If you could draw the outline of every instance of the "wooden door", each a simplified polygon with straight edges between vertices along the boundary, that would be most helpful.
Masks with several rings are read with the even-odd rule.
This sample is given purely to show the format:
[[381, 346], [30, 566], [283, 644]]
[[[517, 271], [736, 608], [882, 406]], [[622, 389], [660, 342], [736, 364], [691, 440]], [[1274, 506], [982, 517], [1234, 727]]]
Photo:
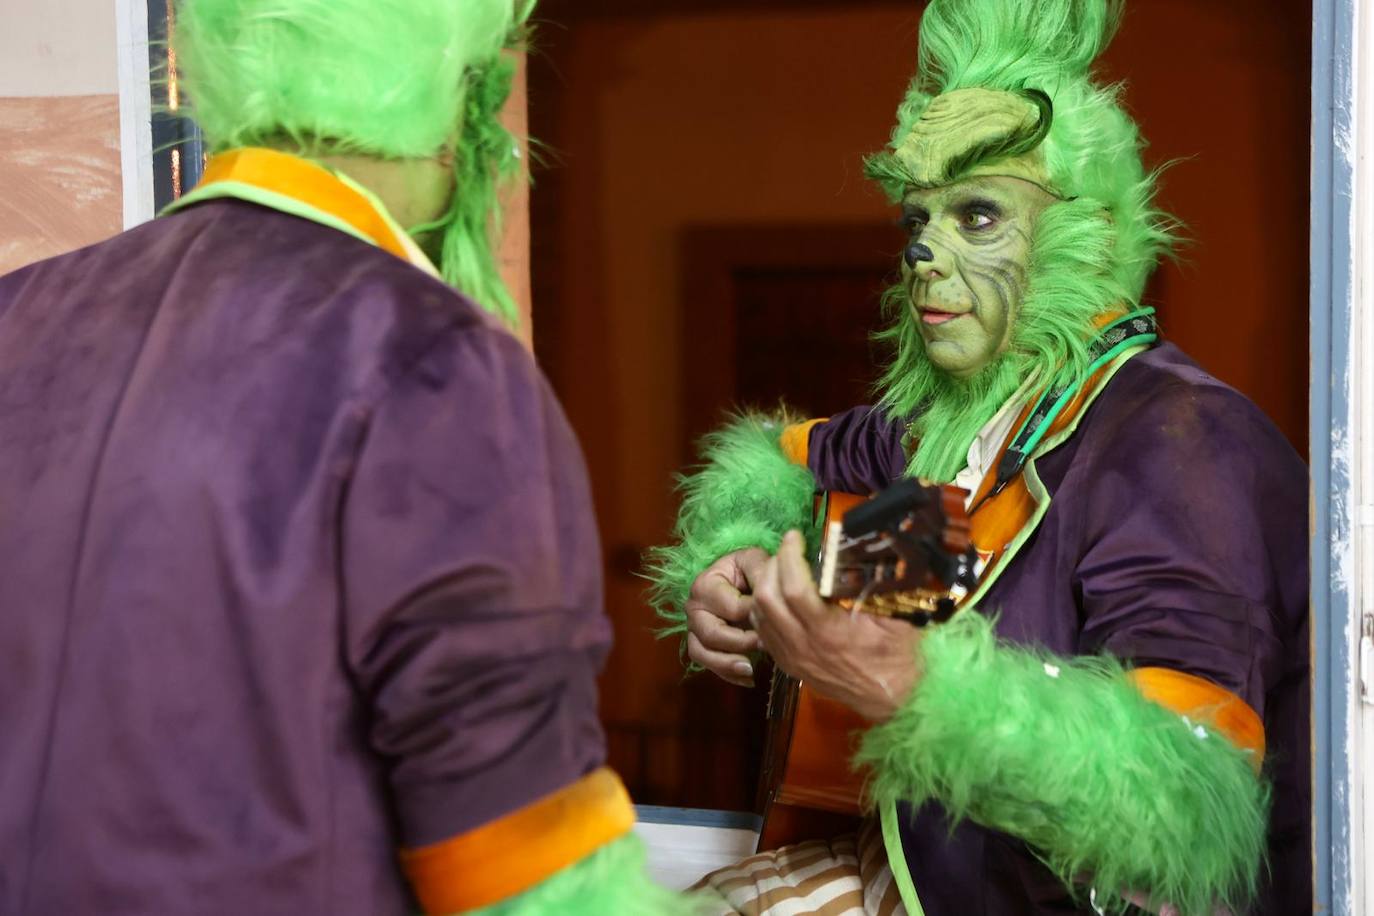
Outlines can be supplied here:
[[[684, 238], [684, 346], [693, 350], [684, 391], [688, 441], [717, 426], [729, 411], [740, 408], [776, 409], [781, 402], [807, 416], [822, 416], [869, 400], [882, 353], [870, 337], [882, 324], [877, 301], [894, 273], [903, 238], [897, 229], [882, 224], [698, 228]], [[745, 691], [706, 675], [685, 681], [677, 732], [647, 741], [670, 741], [679, 758], [680, 785], [655, 785], [661, 803], [732, 809], [752, 808], [762, 748], [765, 688]], [[616, 760], [611, 760], [634, 785], [640, 760]], [[692, 346], [709, 339], [710, 348]], [[684, 465], [690, 462], [684, 440]]]

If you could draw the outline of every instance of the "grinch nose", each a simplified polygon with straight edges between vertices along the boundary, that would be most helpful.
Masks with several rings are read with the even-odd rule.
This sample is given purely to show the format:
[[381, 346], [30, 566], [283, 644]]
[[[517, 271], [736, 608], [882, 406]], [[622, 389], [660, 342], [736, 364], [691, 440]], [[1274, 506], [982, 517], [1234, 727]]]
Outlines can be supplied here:
[[905, 256], [905, 261], [908, 266], [914, 269], [917, 264], [921, 262], [929, 262], [934, 260], [934, 253], [926, 244], [918, 242], [914, 242], [906, 249]]

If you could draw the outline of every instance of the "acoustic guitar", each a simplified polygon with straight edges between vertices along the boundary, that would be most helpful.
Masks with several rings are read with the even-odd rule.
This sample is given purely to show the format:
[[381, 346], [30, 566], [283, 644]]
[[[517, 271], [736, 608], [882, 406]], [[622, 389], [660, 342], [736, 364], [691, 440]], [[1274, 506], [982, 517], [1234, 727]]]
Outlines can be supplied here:
[[[963, 489], [902, 481], [871, 498], [832, 493], [823, 498], [822, 546], [814, 566], [820, 595], [844, 611], [899, 618], [919, 627], [949, 619], [959, 600], [975, 586], [977, 554], [972, 545]], [[870, 723], [843, 705], [819, 695], [775, 666], [768, 701], [768, 732], [758, 790], [764, 821], [757, 850], [765, 851], [807, 839], [835, 835], [853, 827], [862, 808], [864, 775], [850, 766], [856, 740]]]

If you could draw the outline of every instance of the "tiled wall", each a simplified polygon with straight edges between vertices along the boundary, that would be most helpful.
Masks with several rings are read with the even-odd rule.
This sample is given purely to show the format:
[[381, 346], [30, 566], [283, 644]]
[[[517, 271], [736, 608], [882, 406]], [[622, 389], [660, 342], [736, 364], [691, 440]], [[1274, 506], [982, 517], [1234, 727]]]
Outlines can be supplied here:
[[0, 273], [106, 238], [122, 229], [122, 212], [115, 9], [113, 0], [5, 0], [0, 33]]

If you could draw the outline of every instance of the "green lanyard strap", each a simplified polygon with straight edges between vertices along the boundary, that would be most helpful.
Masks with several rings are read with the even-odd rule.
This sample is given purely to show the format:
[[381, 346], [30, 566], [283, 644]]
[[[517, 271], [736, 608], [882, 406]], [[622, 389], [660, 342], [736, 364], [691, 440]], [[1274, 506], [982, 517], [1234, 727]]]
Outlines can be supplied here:
[[1143, 308], [1131, 312], [1104, 328], [1089, 346], [1089, 367], [1081, 376], [1053, 384], [1045, 391], [998, 464], [995, 485], [984, 501], [996, 495], [1021, 472], [1030, 457], [1068, 404], [1076, 397], [1088, 380], [1101, 368], [1129, 349], [1158, 341], [1158, 327], [1153, 308]]

